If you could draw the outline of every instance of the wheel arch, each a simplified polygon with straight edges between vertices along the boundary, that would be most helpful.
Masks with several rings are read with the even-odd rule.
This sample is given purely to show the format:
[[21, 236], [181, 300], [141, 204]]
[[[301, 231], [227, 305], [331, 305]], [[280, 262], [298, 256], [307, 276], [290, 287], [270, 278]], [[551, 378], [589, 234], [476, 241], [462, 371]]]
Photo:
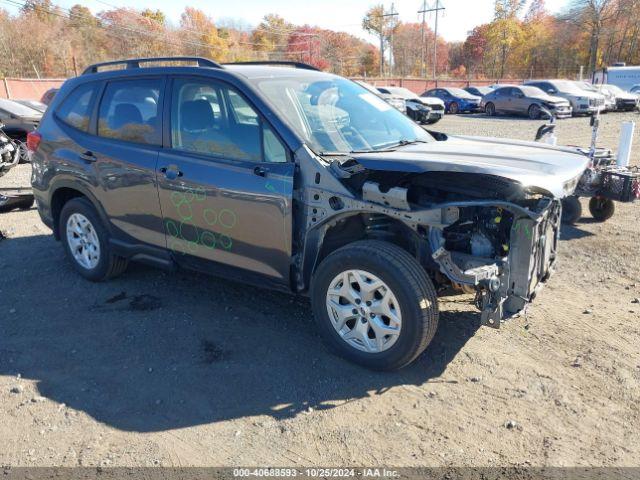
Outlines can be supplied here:
[[109, 231], [110, 225], [106, 214], [93, 194], [84, 186], [75, 182], [70, 182], [62, 181], [57, 183], [52, 190], [50, 201], [51, 216], [53, 220], [53, 231], [56, 241], [60, 239], [59, 225], [60, 215], [65, 204], [69, 201], [75, 198], [86, 198], [92, 205], [98, 214], [104, 225]]
[[370, 239], [383, 240], [398, 246], [420, 260], [425, 255], [429, 253], [424, 251], [425, 242], [420, 242], [420, 238], [417, 232], [399, 219], [380, 213], [373, 213], [369, 211], [350, 211], [332, 218], [308, 231], [306, 236], [304, 250], [304, 260], [301, 266], [302, 272], [302, 285], [298, 285], [298, 289], [308, 290], [313, 275], [322, 261], [331, 253], [338, 249], [355, 241]]

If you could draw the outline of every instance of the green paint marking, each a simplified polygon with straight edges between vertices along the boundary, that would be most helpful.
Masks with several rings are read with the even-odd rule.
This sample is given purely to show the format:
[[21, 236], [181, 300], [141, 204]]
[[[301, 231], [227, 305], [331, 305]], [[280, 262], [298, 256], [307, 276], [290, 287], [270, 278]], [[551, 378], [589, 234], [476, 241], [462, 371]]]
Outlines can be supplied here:
[[220, 235], [219, 240], [221, 247], [227, 250], [230, 250], [232, 246], [233, 242], [231, 238], [226, 235]]
[[184, 195], [181, 192], [175, 191], [171, 193], [170, 198], [173, 205], [177, 208], [182, 205], [185, 201]]
[[206, 193], [204, 188], [202, 187], [197, 187], [195, 190], [195, 198], [196, 202], [203, 202], [206, 198]]
[[207, 208], [203, 212], [203, 218], [205, 222], [208, 225], [212, 226], [216, 224], [218, 220], [218, 216], [215, 210]]
[[183, 222], [191, 221], [193, 218], [193, 211], [191, 206], [190, 203], [183, 203], [183, 204], [178, 207], [177, 206], [177, 211], [180, 218]]
[[205, 231], [201, 234], [200, 239], [200, 244], [205, 247], [212, 249], [216, 249], [216, 237], [214, 233], [207, 231]]
[[222, 209], [219, 214], [219, 222], [221, 226], [228, 229], [232, 229], [236, 225], [237, 219], [236, 214], [228, 209]]

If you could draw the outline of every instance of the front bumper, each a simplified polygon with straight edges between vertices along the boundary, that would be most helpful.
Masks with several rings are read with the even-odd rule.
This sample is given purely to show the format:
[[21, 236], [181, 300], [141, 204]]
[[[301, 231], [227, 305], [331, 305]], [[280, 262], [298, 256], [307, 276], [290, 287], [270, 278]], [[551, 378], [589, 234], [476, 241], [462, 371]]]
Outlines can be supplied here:
[[444, 109], [436, 110], [437, 109], [432, 109], [428, 116], [428, 120], [439, 120], [443, 118], [444, 116]]
[[556, 118], [562, 119], [563, 118], [568, 118], [572, 116], [573, 111], [572, 107], [568, 106], [560, 106], [562, 107], [552, 108], [550, 109]]
[[631, 111], [635, 110], [639, 108], [639, 103], [638, 101], [630, 100], [618, 100], [616, 103], [616, 110], [623, 111]]

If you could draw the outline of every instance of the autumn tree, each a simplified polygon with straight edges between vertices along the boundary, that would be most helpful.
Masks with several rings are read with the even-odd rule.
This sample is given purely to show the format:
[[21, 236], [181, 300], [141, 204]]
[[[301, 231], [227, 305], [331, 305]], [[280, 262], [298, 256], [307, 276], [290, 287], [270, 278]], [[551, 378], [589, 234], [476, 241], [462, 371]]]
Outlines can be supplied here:
[[385, 16], [384, 6], [380, 4], [370, 8], [366, 13], [362, 21], [362, 28], [369, 33], [377, 37], [379, 41], [380, 49], [380, 67], [379, 72], [381, 76], [384, 75], [384, 62], [385, 48], [395, 23], [393, 17]]

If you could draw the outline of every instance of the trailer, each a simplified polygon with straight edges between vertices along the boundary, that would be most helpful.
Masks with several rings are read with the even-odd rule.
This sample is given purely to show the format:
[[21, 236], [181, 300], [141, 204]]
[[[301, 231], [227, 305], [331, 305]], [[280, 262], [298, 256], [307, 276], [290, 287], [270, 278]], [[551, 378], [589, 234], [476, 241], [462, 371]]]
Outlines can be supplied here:
[[609, 84], [617, 86], [623, 90], [627, 91], [631, 91], [632, 88], [640, 84], [640, 66], [611, 66], [594, 71], [592, 78], [592, 83], [595, 85]]

